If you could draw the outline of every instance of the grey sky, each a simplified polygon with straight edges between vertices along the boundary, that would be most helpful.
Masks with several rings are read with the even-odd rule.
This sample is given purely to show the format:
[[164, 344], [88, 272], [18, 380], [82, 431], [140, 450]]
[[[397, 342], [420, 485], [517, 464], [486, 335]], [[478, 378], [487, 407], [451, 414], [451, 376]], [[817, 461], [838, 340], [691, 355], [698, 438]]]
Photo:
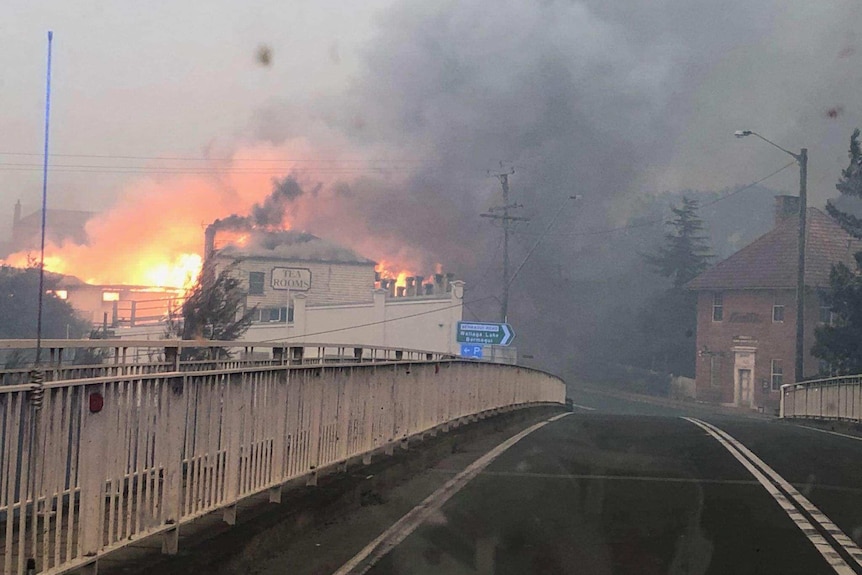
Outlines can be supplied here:
[[[482, 1], [437, 3], [333, 0], [300, 2], [42, 1], [7, 0], [0, 12], [0, 152], [40, 152], [46, 29], [55, 30], [55, 70], [52, 150], [59, 153], [157, 156], [218, 154], [244, 143], [308, 135], [321, 142], [321, 133], [338, 133], [355, 149], [377, 149], [423, 159], [406, 189], [395, 185], [386, 193], [372, 191], [374, 183], [349, 181], [360, 205], [363, 192], [387, 207], [359, 215], [387, 222], [389, 206], [410, 211], [420, 204], [402, 199], [440, 196], [452, 206], [452, 234], [495, 188], [482, 174], [501, 159], [516, 163], [525, 196], [545, 211], [571, 182], [587, 188], [587, 201], [607, 215], [619, 199], [650, 191], [693, 187], [717, 189], [750, 182], [782, 165], [787, 158], [759, 141], [733, 139], [734, 129], [752, 128], [795, 150], [804, 144], [810, 148], [812, 200], [817, 204], [834, 195], [833, 184], [845, 162], [848, 134], [862, 122], [858, 94], [862, 85], [862, 40], [856, 32], [862, 13], [858, 0], [734, 0], [719, 3], [678, 0], [631, 2]], [[55, 206], [85, 209], [104, 209], [137, 175], [54, 173], [49, 180]], [[40, 173], [0, 168], [0, 206], [21, 197], [28, 212], [37, 207]], [[266, 68], [254, 61], [255, 49], [264, 42], [273, 48], [273, 63]], [[769, 184], [792, 192], [796, 187], [795, 171], [787, 170]], [[0, 163], [39, 163], [38, 157], [0, 155]], [[338, 211], [305, 220], [325, 227], [324, 215], [338, 217]], [[419, 225], [406, 215], [402, 235]]]
[[[205, 2], [145, 1], [5, 1], [0, 12], [0, 152], [39, 152], [42, 147], [46, 30], [54, 29], [54, 74], [51, 146], [57, 153], [156, 156], [200, 156], [212, 143], [230, 139], [242, 131], [256, 109], [274, 101], [310, 101], [317, 95], [342, 89], [350, 72], [356, 70], [359, 45], [368, 40], [377, 9], [390, 1], [319, 0], [286, 2], [213, 0]], [[52, 200], [65, 208], [98, 209], [115, 196], [127, 178], [109, 175], [83, 176], [57, 173], [50, 178]], [[30, 210], [37, 208], [40, 173], [0, 171], [0, 199], [6, 206], [20, 196]], [[274, 57], [270, 67], [259, 66], [254, 57], [260, 44], [270, 45]], [[41, 159], [0, 155], [0, 163], [38, 163]]]

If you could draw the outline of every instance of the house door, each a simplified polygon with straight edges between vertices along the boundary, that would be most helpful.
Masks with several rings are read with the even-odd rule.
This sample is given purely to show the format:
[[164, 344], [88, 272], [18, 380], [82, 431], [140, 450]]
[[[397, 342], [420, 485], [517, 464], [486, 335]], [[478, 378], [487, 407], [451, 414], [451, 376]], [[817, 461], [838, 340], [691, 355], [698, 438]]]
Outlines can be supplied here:
[[752, 370], [748, 369], [738, 369], [738, 405], [749, 406], [752, 402]]

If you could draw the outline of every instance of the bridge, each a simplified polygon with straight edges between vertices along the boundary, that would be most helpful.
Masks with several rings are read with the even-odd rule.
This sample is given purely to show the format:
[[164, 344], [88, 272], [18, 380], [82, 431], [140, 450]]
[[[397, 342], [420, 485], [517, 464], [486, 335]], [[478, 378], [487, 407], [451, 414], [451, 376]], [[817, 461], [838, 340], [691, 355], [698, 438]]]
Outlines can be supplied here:
[[[570, 383], [571, 413], [561, 411], [566, 386], [553, 375], [522, 367], [470, 361], [416, 350], [316, 345], [245, 344], [228, 358], [214, 342], [115, 341], [48, 341], [44, 384], [34, 386], [27, 368], [5, 369], [0, 390], [0, 565], [3, 573], [93, 573], [123, 564], [133, 572], [190, 573], [265, 573], [399, 574], [404, 573], [862, 573], [862, 432], [862, 377], [831, 378], [782, 386], [781, 418], [721, 407], [634, 395], [597, 386]], [[336, 477], [363, 482], [379, 471], [356, 472], [420, 453], [424, 446], [461, 435], [457, 449], [439, 451], [429, 468], [402, 478], [391, 495], [375, 495], [372, 504], [345, 509], [313, 508], [287, 537], [283, 519], [249, 520], [252, 500], [274, 509], [297, 506]], [[182, 539], [194, 531], [217, 531], [208, 541]], [[100, 362], [81, 363], [95, 354], [76, 354], [75, 349], [97, 348]], [[514, 414], [525, 414], [513, 424], [486, 426]], [[33, 342], [3, 342], [9, 348], [25, 348]]]
[[[43, 343], [48, 360], [36, 378], [26, 366], [0, 372], [0, 573], [96, 573], [100, 559], [127, 546], [159, 536], [164, 553], [177, 553], [180, 529], [200, 518], [219, 512], [227, 524], [236, 523], [238, 502], [264, 494], [277, 504], [285, 484], [299, 481], [313, 486], [320, 475], [371, 462], [372, 457], [469, 422], [525, 407], [563, 403], [565, 384], [554, 376], [528, 368], [462, 360], [441, 354], [406, 349], [316, 345], [243, 344], [231, 358], [221, 351], [226, 342], [56, 340]], [[3, 341], [5, 349], [31, 349], [32, 341]]]

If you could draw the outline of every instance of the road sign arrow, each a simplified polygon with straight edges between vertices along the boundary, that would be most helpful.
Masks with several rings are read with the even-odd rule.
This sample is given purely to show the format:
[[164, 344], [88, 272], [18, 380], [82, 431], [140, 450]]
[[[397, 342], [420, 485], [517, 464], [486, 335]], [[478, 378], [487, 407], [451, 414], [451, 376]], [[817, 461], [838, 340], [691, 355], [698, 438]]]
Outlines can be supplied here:
[[508, 346], [515, 337], [514, 331], [510, 325], [506, 323], [501, 325], [503, 333], [503, 337], [499, 345]]

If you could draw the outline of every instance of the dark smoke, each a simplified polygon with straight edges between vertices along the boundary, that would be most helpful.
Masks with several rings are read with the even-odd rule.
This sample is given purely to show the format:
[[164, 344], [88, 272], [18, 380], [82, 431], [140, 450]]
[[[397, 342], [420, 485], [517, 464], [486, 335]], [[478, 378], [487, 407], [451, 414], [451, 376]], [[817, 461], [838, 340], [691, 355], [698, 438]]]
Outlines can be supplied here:
[[[293, 176], [287, 176], [282, 179], [274, 178], [272, 182], [273, 186], [272, 192], [261, 202], [253, 205], [248, 216], [242, 216], [235, 214], [217, 220], [212, 224], [219, 230], [249, 231], [254, 229], [267, 230], [276, 230], [281, 228], [290, 209], [292, 202], [304, 194], [303, 189]], [[312, 195], [318, 193], [319, 185], [310, 191]]]
[[281, 226], [288, 207], [291, 202], [302, 195], [303, 191], [298, 182], [292, 176], [288, 176], [283, 179], [273, 179], [273, 192], [260, 204], [255, 204], [251, 211], [251, 218], [255, 227], [272, 228]]
[[[560, 213], [556, 224], [513, 283], [509, 317], [521, 334], [518, 344], [537, 354], [552, 349], [557, 367], [566, 354], [589, 354], [589, 332], [601, 328], [607, 316], [594, 315], [598, 309], [634, 310], [638, 288], [647, 288], [638, 254], [662, 239], [662, 227], [621, 236], [588, 235], [629, 222], [641, 197], [655, 191], [656, 174], [671, 166], [708, 184], [713, 173], [725, 177], [730, 165], [711, 154], [719, 134], [727, 134], [729, 148], [736, 124], [755, 124], [767, 111], [784, 125], [822, 117], [823, 102], [805, 102], [802, 75], [788, 71], [799, 65], [818, 72], [824, 64], [808, 53], [792, 65], [756, 66], [761, 46], [783, 25], [784, 4], [777, 0], [716, 2], [677, 0], [658, 2], [556, 1], [536, 2], [470, 0], [454, 3], [403, 2], [391, 7], [363, 58], [363, 67], [344, 95], [301, 110], [287, 106], [261, 110], [255, 120], [256, 136], [276, 143], [326, 127], [345, 135], [357, 150], [388, 150], [411, 161], [401, 172], [346, 180], [321, 194], [330, 196], [303, 220], [308, 230], [363, 252], [363, 238], [373, 238], [376, 249], [421, 253], [427, 267], [439, 262], [468, 281], [469, 314], [495, 320], [497, 302], [481, 297], [500, 295], [500, 231], [478, 214], [500, 203], [499, 185], [486, 171], [514, 167], [511, 202], [525, 205], [519, 214], [532, 220], [519, 226], [512, 247], [513, 268], [530, 252], [553, 216]], [[835, 30], [827, 26], [811, 31], [811, 44], [835, 35]], [[847, 20], [835, 7], [823, 20]], [[832, 103], [846, 96], [822, 87]], [[583, 336], [574, 343], [559, 335], [575, 331]], [[741, 47], [749, 59], [733, 65]], [[568, 196], [584, 196], [578, 204], [567, 203]], [[772, 160], [767, 149], [751, 152]], [[765, 103], [750, 96], [769, 93]], [[787, 81], [800, 88], [789, 95]], [[837, 49], [824, 47], [834, 61]], [[365, 252], [378, 259], [388, 254]]]

